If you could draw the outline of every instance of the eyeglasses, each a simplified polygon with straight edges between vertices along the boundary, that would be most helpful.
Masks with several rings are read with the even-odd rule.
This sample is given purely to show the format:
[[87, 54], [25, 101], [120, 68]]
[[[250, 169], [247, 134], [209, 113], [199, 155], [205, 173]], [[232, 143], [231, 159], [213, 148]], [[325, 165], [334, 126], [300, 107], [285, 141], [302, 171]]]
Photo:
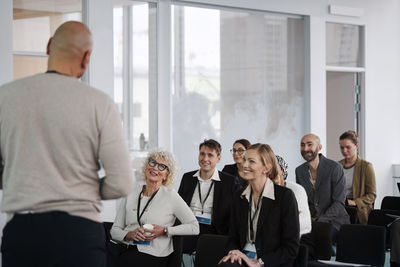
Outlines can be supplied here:
[[233, 149], [235, 148], [231, 149], [230, 148], [230, 152], [233, 154], [237, 152], [237, 153], [242, 154], [247, 150], [241, 148], [237, 149]]
[[169, 169], [167, 165], [159, 163], [153, 159], [151, 158], [149, 158], [148, 165], [151, 167], [155, 167], [156, 165], [159, 171], [164, 171], [166, 168], [169, 172]]

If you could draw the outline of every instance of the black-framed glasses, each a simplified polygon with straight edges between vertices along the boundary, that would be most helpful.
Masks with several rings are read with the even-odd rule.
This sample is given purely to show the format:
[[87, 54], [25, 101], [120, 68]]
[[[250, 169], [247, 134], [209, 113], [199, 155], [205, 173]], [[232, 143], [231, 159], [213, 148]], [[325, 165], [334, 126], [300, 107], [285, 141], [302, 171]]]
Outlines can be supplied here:
[[148, 163], [149, 166], [153, 167], [157, 166], [158, 170], [160, 171], [164, 171], [166, 168], [169, 172], [169, 169], [167, 165], [160, 163], [159, 163], [153, 159], [151, 158], [149, 158]]
[[233, 154], [236, 153], [243, 154], [246, 150], [241, 148], [237, 149], [233, 149], [235, 148], [231, 149], [230, 148], [230, 152]]

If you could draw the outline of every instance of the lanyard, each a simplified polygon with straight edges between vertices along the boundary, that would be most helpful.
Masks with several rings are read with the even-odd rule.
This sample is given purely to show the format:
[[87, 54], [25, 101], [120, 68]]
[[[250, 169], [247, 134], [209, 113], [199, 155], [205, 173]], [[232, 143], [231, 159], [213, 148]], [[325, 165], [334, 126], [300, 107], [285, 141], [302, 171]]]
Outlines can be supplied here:
[[203, 214], [204, 209], [204, 205], [209, 196], [209, 195], [214, 184], [214, 180], [211, 181], [211, 184], [209, 188], [205, 198], [203, 202], [201, 196], [201, 194], [200, 181], [198, 179], [198, 188], [199, 198], [201, 205], [202, 210], [201, 213]]
[[249, 211], [250, 229], [250, 240], [253, 244], [255, 241], [253, 225], [254, 220], [257, 214], [258, 212], [259, 214], [260, 204], [263, 197], [262, 196], [262, 191], [257, 201], [256, 209], [252, 217], [252, 214], [251, 216], [252, 204], [252, 192], [253, 190], [251, 189], [249, 200]]
[[141, 213], [140, 212], [141, 196], [142, 192], [139, 193], [138, 203], [137, 210], [137, 220], [140, 226], [141, 227], [142, 227], [142, 223], [140, 221], [141, 217], [142, 217], [144, 212], [157, 193], [159, 190], [158, 188], [158, 190], [154, 192], [146, 204]]

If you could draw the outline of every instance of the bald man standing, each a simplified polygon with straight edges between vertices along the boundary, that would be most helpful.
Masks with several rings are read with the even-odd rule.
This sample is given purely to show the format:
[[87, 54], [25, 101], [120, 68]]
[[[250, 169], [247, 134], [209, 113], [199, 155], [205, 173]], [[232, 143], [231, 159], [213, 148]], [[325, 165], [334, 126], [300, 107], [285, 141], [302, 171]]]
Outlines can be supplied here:
[[319, 137], [314, 134], [306, 134], [301, 140], [301, 154], [306, 161], [305, 163], [297, 167], [295, 171], [296, 175], [296, 182], [304, 187], [308, 197], [308, 201], [312, 219], [315, 221], [328, 222], [332, 224], [333, 228], [333, 239], [336, 235], [339, 230], [341, 225], [346, 223], [350, 223], [348, 214], [345, 209], [345, 179], [342, 166], [337, 162], [324, 157], [320, 152], [322, 148]]
[[[88, 66], [92, 49], [92, 40], [90, 30], [80, 22], [69, 21], [61, 25], [49, 41], [47, 46], [48, 64], [47, 72], [11, 82], [0, 87], [0, 179], [3, 192], [1, 210], [7, 213], [7, 223], [4, 229], [1, 247], [3, 267], [14, 266], [105, 266], [105, 236], [99, 213], [102, 208], [101, 199], [114, 199], [127, 195], [133, 187], [134, 182], [126, 142], [124, 137], [119, 113], [113, 101], [106, 94], [79, 81]], [[103, 166], [107, 177], [100, 179], [98, 174], [100, 162]]]

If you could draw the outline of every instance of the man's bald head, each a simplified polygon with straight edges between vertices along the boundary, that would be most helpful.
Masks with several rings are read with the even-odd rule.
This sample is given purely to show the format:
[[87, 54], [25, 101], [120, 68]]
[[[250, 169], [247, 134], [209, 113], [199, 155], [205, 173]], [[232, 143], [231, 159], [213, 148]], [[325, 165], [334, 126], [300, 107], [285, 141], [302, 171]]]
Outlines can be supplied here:
[[51, 39], [50, 46], [50, 57], [53, 53], [62, 54], [71, 57], [81, 57], [85, 51], [92, 50], [92, 40], [91, 33], [87, 26], [81, 22], [73, 21], [68, 21], [61, 25], [56, 31], [54, 35]]
[[[92, 39], [91, 32], [85, 24], [77, 21], [68, 21], [59, 26], [53, 36], [49, 41], [47, 48], [47, 54], [49, 55], [48, 66], [48, 70], [55, 70], [65, 74], [77, 77], [81, 77], [86, 69], [87, 65], [89, 62], [90, 56], [92, 49]], [[68, 69], [72, 70], [70, 72], [66, 71]]]
[[301, 140], [302, 140], [303, 143], [303, 140], [311, 140], [315, 142], [316, 142], [316, 144], [320, 145], [321, 143], [320, 138], [316, 135], [312, 133], [311, 133], [304, 135]]

